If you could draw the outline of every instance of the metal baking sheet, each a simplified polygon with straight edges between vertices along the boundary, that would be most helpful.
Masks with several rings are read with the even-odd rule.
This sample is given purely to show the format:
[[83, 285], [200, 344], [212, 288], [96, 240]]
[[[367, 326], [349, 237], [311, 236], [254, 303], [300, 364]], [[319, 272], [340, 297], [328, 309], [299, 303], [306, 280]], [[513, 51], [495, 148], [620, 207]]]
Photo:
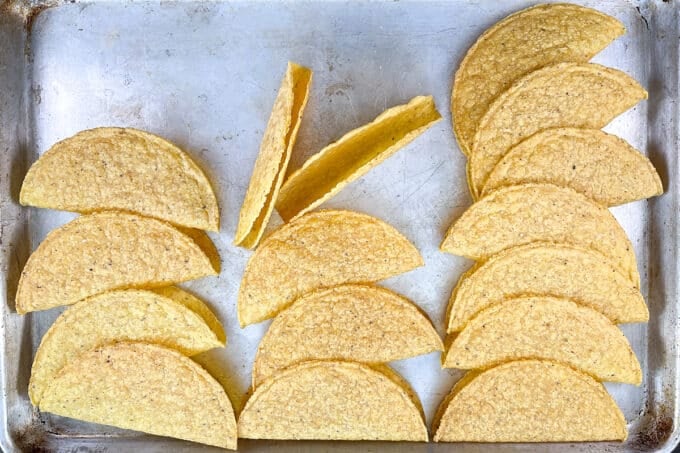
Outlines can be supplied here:
[[[312, 68], [316, 74], [291, 165], [293, 169], [324, 145], [390, 107], [421, 94], [432, 94], [445, 120], [324, 205], [359, 210], [387, 220], [413, 240], [423, 255], [427, 266], [383, 283], [410, 298], [425, 310], [443, 336], [446, 303], [457, 278], [472, 262], [437, 251], [445, 230], [471, 203], [465, 181], [465, 160], [453, 139], [448, 108], [453, 74], [464, 53], [482, 31], [508, 14], [535, 3], [522, 0], [501, 1], [245, 2], [104, 1], [30, 2], [11, 0], [0, 5], [0, 291], [1, 295], [0, 350], [0, 444], [4, 451], [207, 451], [207, 447], [73, 421], [36, 412], [27, 399], [27, 385], [32, 357], [43, 333], [60, 313], [58, 309], [19, 317], [13, 307], [19, 273], [29, 254], [51, 229], [73, 218], [72, 214], [18, 207], [19, 186], [29, 165], [54, 143], [83, 129], [106, 125], [138, 127], [165, 136], [187, 150], [210, 175], [221, 206], [222, 231], [211, 235], [223, 258], [222, 275], [193, 282], [184, 286], [207, 301], [226, 325], [228, 347], [205, 354], [199, 359], [224, 385], [236, 408], [242, 407], [256, 348], [268, 322], [240, 329], [234, 311], [240, 276], [250, 253], [231, 245], [240, 207], [274, 97], [288, 59]], [[620, 116], [607, 128], [650, 156], [662, 176], [667, 193], [658, 198], [613, 209], [634, 244], [651, 317], [649, 324], [622, 327], [645, 369], [643, 386], [607, 385], [629, 422], [630, 436], [626, 443], [510, 445], [297, 442], [240, 441], [241, 451], [477, 451], [609, 451], [672, 450], [678, 442], [678, 230], [678, 2], [615, 0], [582, 2], [620, 19], [629, 31], [594, 59], [620, 69], [638, 79], [650, 92], [649, 100]], [[436, 408], [461, 373], [439, 368], [439, 353], [393, 363], [421, 397], [429, 424]]]

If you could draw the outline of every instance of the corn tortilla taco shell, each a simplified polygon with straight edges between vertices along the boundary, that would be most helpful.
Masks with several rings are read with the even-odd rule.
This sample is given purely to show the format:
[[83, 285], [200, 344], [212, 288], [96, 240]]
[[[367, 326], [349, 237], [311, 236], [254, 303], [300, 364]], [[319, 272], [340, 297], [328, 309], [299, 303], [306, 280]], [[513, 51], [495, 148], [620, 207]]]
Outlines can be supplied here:
[[412, 141], [442, 118], [435, 106], [432, 96], [417, 96], [406, 104], [390, 108], [377, 117], [373, 122], [351, 131], [310, 158], [297, 170], [287, 178], [276, 201], [276, 209], [285, 221], [289, 221], [317, 207], [332, 197], [353, 181], [365, 174]]
[[531, 243], [526, 245], [507, 249], [476, 266], [461, 277], [450, 298], [447, 317], [449, 333], [460, 331], [468, 321], [482, 310], [507, 299], [530, 295], [563, 297], [601, 312], [614, 323], [648, 322], [649, 313], [641, 292], [601, 253], [571, 245], [546, 243]]
[[382, 367], [375, 368], [360, 363], [337, 361], [310, 361], [289, 368], [268, 379], [254, 391], [240, 415], [238, 425], [239, 437], [257, 439], [358, 440], [415, 441], [427, 442], [428, 436], [421, 409], [413, 399], [413, 392], [405, 389], [403, 379], [395, 380], [396, 372], [386, 374], [380, 371]]
[[495, 99], [479, 123], [468, 162], [468, 176], [471, 192], [474, 198], [478, 198], [490, 174], [496, 165], [513, 146], [541, 130], [558, 127], [569, 127], [601, 129], [616, 117], [647, 97], [647, 92], [633, 79], [621, 71], [590, 63], [560, 63], [537, 70], [516, 81], [510, 88]]
[[469, 372], [455, 386], [441, 405], [435, 418], [433, 429], [435, 442], [543, 442], [624, 441], [627, 436], [626, 419], [602, 384], [585, 374], [563, 365], [548, 361], [528, 360], [509, 362], [481, 372]]
[[166, 222], [126, 213], [104, 212], [82, 216], [52, 231], [31, 255], [22, 272], [16, 298], [16, 309], [20, 314], [70, 304], [94, 295], [115, 289], [160, 287], [180, 282], [217, 274], [208, 257], [192, 239]]
[[179, 226], [214, 231], [219, 231], [219, 213], [216, 197], [206, 176], [189, 155], [173, 144], [162, 138], [144, 131], [128, 128], [104, 127], [83, 131], [54, 145], [31, 166], [22, 185], [20, 201], [23, 205], [87, 213], [111, 210], [126, 211], [167, 221]]
[[294, 364], [310, 360], [344, 360], [368, 363], [384, 363], [442, 350], [443, 344], [429, 319], [409, 300], [384, 288], [358, 284], [349, 284], [312, 292], [303, 296], [276, 317], [259, 345], [253, 368], [253, 387], [260, 385], [265, 379]]
[[256, 247], [262, 236], [272, 212], [288, 166], [306, 104], [312, 77], [312, 71], [289, 61], [288, 67], [277, 96], [261, 144], [260, 149], [240, 213], [238, 225], [233, 244], [251, 248]]
[[59, 371], [46, 390], [40, 404], [42, 411], [80, 420], [134, 430], [161, 436], [172, 437], [234, 450], [237, 444], [237, 426], [232, 406], [221, 385], [200, 366], [177, 351], [155, 345], [140, 343], [117, 343], [83, 353]]
[[453, 340], [443, 362], [443, 367], [463, 369], [484, 369], [507, 361], [536, 358], [550, 360], [563, 363], [590, 375], [601, 381], [619, 382], [640, 385], [642, 377], [640, 365], [626, 338], [621, 331], [602, 314], [590, 308], [578, 305], [566, 299], [551, 297], [524, 297], [505, 301], [485, 309], [472, 319]]
[[449, 229], [440, 247], [443, 251], [477, 260], [484, 260], [506, 249], [535, 242], [561, 243], [594, 250], [604, 255], [638, 288], [640, 283], [633, 247], [624, 231], [609, 210], [571, 189], [547, 184], [524, 184], [500, 189], [474, 203]]
[[482, 197], [501, 187], [531, 183], [547, 183], [571, 188], [605, 206], [614, 206], [663, 194], [663, 187], [659, 176], [649, 159], [621, 139], [597, 129], [557, 128], [540, 132], [521, 142], [510, 150], [494, 168], [482, 190]]
[[290, 223], [282, 226], [265, 239], [248, 261], [241, 283], [238, 296], [238, 315], [241, 326], [257, 323], [275, 316], [303, 294], [316, 289], [348, 283], [368, 283], [378, 281], [413, 269], [423, 264], [422, 258], [414, 246], [398, 231], [383, 221], [365, 214], [341, 210], [328, 210], [309, 213]]

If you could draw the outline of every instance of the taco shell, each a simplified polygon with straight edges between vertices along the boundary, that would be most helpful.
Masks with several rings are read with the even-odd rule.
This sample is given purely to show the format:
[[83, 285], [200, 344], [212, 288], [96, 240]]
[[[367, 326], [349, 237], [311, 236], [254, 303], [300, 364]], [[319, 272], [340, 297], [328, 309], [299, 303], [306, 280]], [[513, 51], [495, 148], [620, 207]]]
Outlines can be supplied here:
[[468, 162], [468, 178], [473, 197], [477, 198], [494, 168], [508, 151], [523, 140], [544, 129], [560, 127], [570, 127], [600, 129], [619, 115], [647, 97], [647, 92], [631, 77], [620, 71], [589, 63], [560, 63], [537, 70], [516, 81], [513, 85], [495, 99], [480, 121]]
[[200, 366], [180, 353], [164, 347], [141, 343], [119, 343], [102, 347], [83, 353], [64, 367], [50, 383], [41, 399], [40, 410], [80, 420], [134, 430], [161, 436], [172, 437], [234, 450], [237, 443], [237, 430], [235, 416], [230, 402], [221, 385]]
[[281, 227], [266, 238], [248, 261], [241, 283], [238, 298], [238, 316], [241, 327], [271, 318], [287, 307], [302, 295], [316, 289], [348, 283], [366, 283], [378, 281], [413, 269], [423, 264], [422, 258], [414, 246], [393, 227], [374, 217], [350, 211], [338, 210], [328, 210], [309, 213], [292, 222]]
[[448, 333], [460, 331], [470, 319], [484, 309], [508, 299], [530, 295], [539, 296], [552, 296], [566, 298], [599, 311], [616, 324], [648, 321], [649, 313], [641, 293], [604, 255], [587, 249], [564, 244], [534, 243], [505, 250], [478, 265], [462, 276], [449, 301], [448, 318]]
[[376, 286], [349, 284], [315, 291], [303, 296], [276, 317], [259, 345], [253, 368], [253, 387], [257, 388], [265, 379], [294, 364], [309, 360], [344, 360], [368, 363], [384, 363], [442, 350], [444, 345], [428, 318], [412, 302], [386, 289]]
[[481, 372], [469, 372], [454, 387], [439, 409], [434, 422], [434, 442], [547, 442], [624, 441], [627, 436], [626, 419], [602, 384], [585, 374], [563, 365], [548, 361], [528, 360], [509, 362]]
[[91, 296], [115, 289], [160, 287], [175, 283], [217, 274], [208, 257], [192, 239], [166, 222], [130, 214], [110, 212], [104, 212], [79, 217], [65, 225], [52, 231], [31, 255], [22, 272], [16, 298], [16, 309], [20, 314], [74, 303]]
[[167, 221], [176, 225], [213, 231], [219, 231], [219, 215], [216, 197], [206, 175], [186, 153], [173, 144], [158, 136], [139, 130], [128, 128], [105, 127], [83, 131], [56, 144], [36, 161], [29, 170], [21, 188], [20, 201], [23, 205], [85, 213], [112, 210], [126, 211]]
[[550, 360], [572, 366], [602, 381], [620, 382], [637, 385], [641, 383], [642, 375], [639, 363], [626, 338], [621, 331], [604, 316], [591, 308], [580, 306], [566, 299], [550, 297], [527, 297], [507, 300], [484, 310], [474, 317], [454, 339], [448, 350], [443, 364], [446, 368], [469, 369], [483, 369], [508, 361], [534, 358]]
[[649, 159], [621, 139], [597, 129], [557, 128], [542, 131], [521, 142], [510, 150], [496, 166], [491, 173], [482, 192], [482, 198], [500, 187], [530, 183], [548, 183], [564, 187], [569, 187], [603, 205], [614, 206], [663, 194], [663, 187], [659, 176]]
[[352, 131], [311, 157], [296, 171], [287, 178], [276, 201], [276, 209], [284, 220], [288, 221], [306, 213], [331, 198], [351, 182], [362, 176], [412, 141], [441, 118], [436, 108], [432, 96], [419, 96], [412, 99], [409, 103], [388, 109], [370, 123]]
[[383, 374], [382, 367], [374, 368], [360, 363], [337, 361], [312, 361], [296, 365], [268, 379], [253, 392], [240, 415], [238, 425], [239, 437], [254, 439], [343, 440], [427, 441], [428, 435], [419, 403], [413, 400], [413, 392], [405, 389], [403, 379], [395, 380], [396, 373]]
[[604, 255], [638, 288], [640, 283], [636, 260], [632, 246], [626, 234], [609, 210], [569, 188], [562, 188], [547, 184], [524, 184], [500, 189], [474, 203], [449, 229], [441, 246], [443, 251], [477, 260], [484, 260], [506, 249], [534, 242], [545, 242], [560, 243], [594, 250]]
[[240, 213], [234, 244], [250, 248], [256, 247], [262, 236], [271, 214], [285, 175], [307, 101], [312, 78], [312, 71], [289, 61], [288, 67], [277, 96], [261, 143], [260, 150]]

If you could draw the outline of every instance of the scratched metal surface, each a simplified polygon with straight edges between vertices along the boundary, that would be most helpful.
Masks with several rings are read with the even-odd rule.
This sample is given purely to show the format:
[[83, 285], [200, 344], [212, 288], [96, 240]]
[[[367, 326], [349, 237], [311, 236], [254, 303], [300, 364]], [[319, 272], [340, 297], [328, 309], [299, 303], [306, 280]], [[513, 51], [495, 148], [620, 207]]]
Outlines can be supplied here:
[[[405, 2], [144, 2], [7, 3], [0, 11], [0, 170], [2, 323], [0, 444], [5, 452], [41, 448], [61, 451], [204, 450], [191, 444], [72, 421], [34, 411], [27, 399], [27, 383], [33, 355], [42, 335], [61, 311], [53, 310], [21, 317], [14, 312], [13, 301], [18, 274], [28, 255], [50, 230], [74, 217], [70, 214], [17, 207], [19, 185], [29, 164], [54, 143], [83, 129], [106, 125], [138, 127], [165, 136], [187, 150], [209, 174], [222, 208], [222, 230], [212, 236], [222, 255], [222, 275], [184, 285], [211, 305], [227, 328], [228, 347], [205, 354], [199, 360], [223, 382], [236, 408], [242, 407], [256, 347], [269, 323], [239, 329], [234, 309], [239, 280], [249, 253], [231, 245], [240, 207], [261, 138], [287, 60], [292, 60], [314, 69], [314, 83], [290, 168], [295, 169], [312, 153], [388, 108], [420, 94], [432, 94], [445, 120], [323, 206], [360, 210], [387, 220], [414, 241], [424, 257], [427, 266], [383, 283], [422, 306], [443, 336], [445, 306], [457, 278], [472, 262], [437, 251], [445, 230], [471, 202], [465, 183], [465, 160], [453, 139], [448, 108], [452, 75], [467, 48], [481, 32], [507, 14], [534, 3], [523, 0], [500, 1]], [[623, 21], [629, 31], [594, 60], [627, 71], [649, 89], [650, 99], [615, 120], [608, 128], [650, 156], [661, 173], [667, 193], [660, 198], [613, 209], [634, 244], [651, 315], [650, 324], [622, 327], [645, 369], [643, 386], [607, 385], [629, 422], [630, 438], [625, 444], [536, 445], [533, 450], [630, 451], [653, 449], [670, 452], [678, 441], [677, 297], [677, 181], [678, 7], [674, 2], [584, 1]], [[430, 424], [435, 409], [461, 373], [440, 369], [438, 353], [393, 363], [420, 396]], [[454, 447], [436, 444], [241, 442], [240, 449], [294, 451], [443, 451]], [[487, 451], [489, 445], [456, 445], [463, 451]], [[527, 445], [496, 445], [494, 451], [525, 450]]]

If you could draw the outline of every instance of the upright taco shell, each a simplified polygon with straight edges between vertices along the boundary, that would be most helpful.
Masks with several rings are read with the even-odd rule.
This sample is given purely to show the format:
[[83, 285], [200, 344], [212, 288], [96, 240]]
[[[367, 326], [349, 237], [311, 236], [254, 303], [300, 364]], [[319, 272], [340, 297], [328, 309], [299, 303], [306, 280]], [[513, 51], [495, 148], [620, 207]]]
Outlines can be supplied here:
[[105, 212], [82, 216], [50, 232], [29, 258], [21, 274], [16, 299], [16, 309], [21, 314], [32, 311], [43, 310], [62, 305], [69, 305], [91, 296], [115, 289], [161, 287], [180, 282], [217, 274], [212, 262], [195, 241], [166, 222], [126, 213]]
[[548, 184], [524, 184], [500, 189], [474, 203], [449, 229], [441, 245], [442, 251], [482, 261], [506, 249], [535, 242], [561, 243], [594, 250], [604, 255], [638, 288], [640, 283], [633, 247], [624, 231], [609, 210], [570, 188], [563, 188]]
[[237, 425], [231, 404], [221, 385], [200, 366], [177, 351], [163, 347], [149, 344], [124, 342], [105, 346], [83, 353], [59, 371], [47, 388], [39, 405], [42, 411], [80, 420], [134, 430], [161, 436], [172, 437], [234, 450], [237, 444]]
[[128, 128], [105, 127], [83, 131], [54, 145], [31, 166], [23, 182], [19, 201], [24, 205], [86, 213], [113, 210], [126, 211], [167, 221], [179, 226], [214, 231], [219, 231], [219, 213], [216, 197], [206, 176], [189, 155], [175, 145], [160, 137], [140, 130]]
[[482, 190], [482, 197], [501, 187], [531, 183], [547, 183], [565, 187], [569, 187], [603, 205], [614, 206], [659, 195], [664, 192], [659, 176], [649, 159], [621, 139], [597, 129], [556, 128], [542, 131], [521, 142], [510, 150], [494, 168]]
[[621, 331], [604, 316], [591, 308], [580, 306], [566, 299], [551, 297], [525, 297], [507, 300], [484, 310], [471, 320], [453, 340], [442, 363], [445, 368], [472, 369], [484, 369], [507, 361], [536, 358], [550, 360], [566, 364], [593, 376], [600, 381], [622, 382], [637, 385], [641, 384], [642, 374], [640, 365], [626, 338]]
[[352, 362], [334, 361], [312, 361], [296, 365], [268, 379], [253, 392], [240, 415], [238, 425], [239, 438], [257, 439], [342, 440], [426, 441], [428, 436], [419, 401], [414, 401], [413, 393], [394, 372], [385, 373], [382, 369]]
[[627, 436], [626, 419], [602, 384], [585, 374], [563, 365], [548, 361], [527, 360], [509, 362], [481, 372], [469, 372], [456, 384], [437, 412], [433, 426], [435, 442], [550, 442], [623, 441]]
[[291, 304], [295, 299], [312, 290], [348, 283], [368, 283], [378, 281], [413, 269], [423, 264], [422, 258], [414, 246], [393, 227], [376, 218], [355, 212], [339, 210], [328, 210], [309, 213], [292, 222], [281, 227], [265, 239], [248, 261], [241, 283], [238, 298], [238, 315], [241, 327], [271, 318]]
[[307, 293], [277, 316], [260, 342], [253, 367], [253, 387], [257, 387], [262, 381], [287, 367], [303, 361], [337, 359], [369, 363], [383, 363], [407, 358], [444, 349], [441, 340], [428, 318], [412, 302], [384, 288], [370, 285], [348, 284]]

